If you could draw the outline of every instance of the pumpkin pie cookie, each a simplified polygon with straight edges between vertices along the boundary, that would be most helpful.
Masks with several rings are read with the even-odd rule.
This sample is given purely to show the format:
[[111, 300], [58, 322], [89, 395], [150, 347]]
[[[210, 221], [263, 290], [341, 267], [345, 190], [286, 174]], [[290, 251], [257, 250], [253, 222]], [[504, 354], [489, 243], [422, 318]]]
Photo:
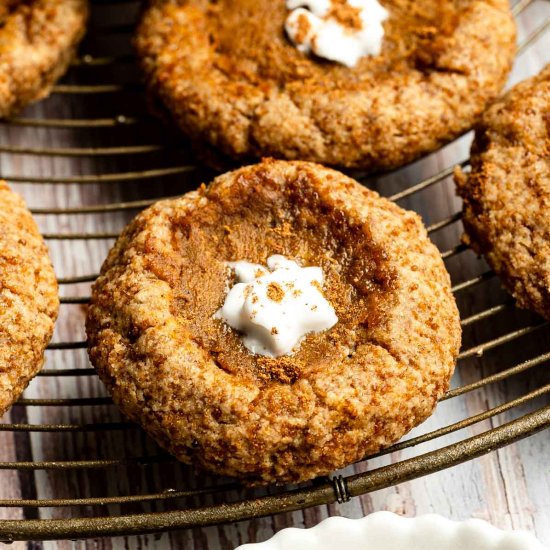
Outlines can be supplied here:
[[550, 145], [550, 130], [548, 114], [550, 110], [550, 65], [539, 74], [517, 85], [488, 109], [477, 128], [471, 152], [471, 170], [467, 175], [457, 169], [456, 178], [459, 195], [464, 199], [463, 214], [465, 240], [477, 252], [483, 255], [521, 307], [532, 309], [550, 321], [550, 167], [548, 163], [548, 153]]
[[51, 338], [59, 305], [56, 278], [48, 254], [46, 246], [31, 215], [21, 198], [10, 190], [4, 182], [0, 182], [0, 416], [18, 398], [31, 379], [42, 367], [44, 360], [44, 351]]
[[64, 74], [85, 31], [85, 26], [88, 14], [88, 0], [4, 0], [0, 6], [0, 117], [10, 117], [32, 102], [47, 96], [57, 79]]
[[345, 168], [378, 171], [396, 168], [436, 149], [468, 130], [503, 86], [515, 55], [515, 27], [508, 0], [467, 0], [456, 2], [445, 0], [382, 0], [382, 5], [359, 7], [366, 0], [291, 0], [274, 2], [270, 0], [150, 0], [138, 27], [135, 44], [151, 94], [198, 147], [241, 161], [267, 155], [287, 159], [308, 160]]
[[310, 163], [268, 160], [218, 177], [210, 184], [176, 199], [161, 201], [138, 215], [127, 227], [111, 251], [94, 286], [87, 321], [90, 360], [119, 407], [178, 459], [220, 474], [239, 477], [252, 484], [298, 482], [326, 474], [388, 446], [430, 415], [448, 385], [458, 352], [461, 333], [457, 309], [443, 262], [417, 215], [403, 209], [338, 172]]

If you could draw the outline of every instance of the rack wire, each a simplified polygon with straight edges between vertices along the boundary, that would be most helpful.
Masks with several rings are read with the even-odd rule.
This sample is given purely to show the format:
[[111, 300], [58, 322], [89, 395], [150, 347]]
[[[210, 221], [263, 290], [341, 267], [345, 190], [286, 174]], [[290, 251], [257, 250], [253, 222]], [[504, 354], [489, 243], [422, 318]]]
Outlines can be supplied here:
[[[194, 160], [189, 144], [148, 115], [128, 42], [137, 5], [135, 0], [120, 2], [94, 0], [92, 30], [65, 81], [55, 87], [51, 98], [29, 109], [26, 115], [0, 124], [0, 171], [28, 200], [52, 251], [62, 293], [60, 327], [48, 349], [48, 363], [10, 413], [0, 420], [0, 459], [0, 476], [17, 476], [18, 494], [0, 493], [0, 541], [69, 538], [142, 533], [236, 521], [347, 500], [351, 498], [456, 465], [550, 426], [550, 376], [549, 324], [533, 314], [516, 310], [512, 300], [500, 288], [496, 276], [459, 241], [462, 225], [458, 202], [447, 195], [454, 166], [468, 167], [468, 161], [454, 162], [412, 186], [408, 176], [419, 167], [424, 171], [433, 156], [405, 170], [363, 181], [396, 202], [419, 211], [427, 221], [429, 233], [438, 245], [453, 279], [453, 290], [461, 311], [464, 340], [453, 384], [433, 418], [404, 440], [373, 456], [364, 457], [370, 468], [354, 469], [296, 487], [243, 488], [236, 482], [193, 472], [156, 447], [137, 426], [122, 419], [86, 361], [82, 323], [91, 283], [96, 277], [101, 260], [125, 223], [138, 211], [163, 197], [180, 195], [213, 175]], [[546, 17], [520, 42], [518, 57], [543, 38], [550, 25]], [[512, 8], [518, 17], [538, 0], [520, 0]], [[105, 13], [125, 12], [129, 17], [115, 18], [116, 24], [105, 26]], [[472, 395], [484, 390], [487, 403], [482, 407], [473, 407]], [[432, 220], [430, 204], [448, 212], [443, 218]], [[92, 267], [80, 274], [80, 265]], [[438, 412], [448, 404], [444, 418]]]

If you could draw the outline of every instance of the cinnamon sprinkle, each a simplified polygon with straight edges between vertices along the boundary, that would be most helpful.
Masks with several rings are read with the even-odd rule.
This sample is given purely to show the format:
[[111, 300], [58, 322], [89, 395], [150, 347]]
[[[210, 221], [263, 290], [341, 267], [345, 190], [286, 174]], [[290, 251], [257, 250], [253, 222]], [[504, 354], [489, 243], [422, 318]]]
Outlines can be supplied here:
[[278, 283], [274, 282], [270, 282], [267, 289], [267, 295], [269, 299], [275, 302], [279, 303], [283, 300], [285, 293], [283, 289]]
[[355, 31], [361, 31], [363, 28], [363, 24], [361, 18], [361, 10], [348, 4], [347, 0], [331, 0], [331, 7], [328, 13], [325, 17], [325, 19], [333, 19], [348, 29]]
[[301, 13], [297, 20], [297, 33], [295, 39], [297, 43], [301, 44], [305, 42], [310, 32], [311, 28], [311, 24], [307, 16]]

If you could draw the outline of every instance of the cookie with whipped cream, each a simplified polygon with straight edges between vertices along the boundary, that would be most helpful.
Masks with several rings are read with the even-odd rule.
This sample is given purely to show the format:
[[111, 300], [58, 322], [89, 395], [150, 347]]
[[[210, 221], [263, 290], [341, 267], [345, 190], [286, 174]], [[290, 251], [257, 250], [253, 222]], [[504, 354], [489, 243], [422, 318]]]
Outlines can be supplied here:
[[59, 305], [56, 278], [48, 254], [46, 246], [30, 213], [21, 198], [9, 189], [5, 182], [0, 181], [0, 417], [14, 401], [16, 401], [31, 379], [42, 367], [44, 360], [44, 351], [51, 338]]
[[4, 0], [0, 6], [0, 117], [8, 117], [14, 115], [28, 104], [48, 95], [53, 85], [65, 72], [74, 56], [77, 46], [84, 34], [88, 13], [88, 0]]
[[135, 45], [151, 93], [162, 110], [166, 110], [197, 148], [220, 158], [242, 161], [268, 155], [279, 158], [316, 161], [324, 164], [368, 171], [388, 170], [404, 164], [434, 150], [468, 130], [502, 88], [515, 54], [515, 27], [508, 0], [467, 0], [459, 2], [440, 0], [280, 0], [276, 2], [268, 0], [150, 0], [137, 31]]
[[93, 288], [87, 323], [90, 360], [123, 413], [142, 425], [159, 444], [181, 460], [252, 484], [298, 482], [331, 472], [391, 444], [428, 416], [448, 387], [459, 348], [461, 329], [449, 278], [437, 249], [429, 240], [418, 215], [401, 208], [340, 173], [311, 163], [269, 160], [217, 177], [211, 184], [176, 199], [159, 202], [137, 216], [125, 230], [110, 253]]
[[518, 84], [486, 111], [476, 132], [471, 152], [471, 171], [466, 174], [457, 169], [456, 180], [459, 194], [463, 199], [464, 240], [479, 254], [483, 254], [494, 271], [498, 274], [507, 290], [513, 295], [520, 307], [532, 309], [550, 321], [550, 167], [548, 163], [548, 149], [550, 141], [550, 130], [548, 114], [550, 110], [550, 64], [537, 75]]

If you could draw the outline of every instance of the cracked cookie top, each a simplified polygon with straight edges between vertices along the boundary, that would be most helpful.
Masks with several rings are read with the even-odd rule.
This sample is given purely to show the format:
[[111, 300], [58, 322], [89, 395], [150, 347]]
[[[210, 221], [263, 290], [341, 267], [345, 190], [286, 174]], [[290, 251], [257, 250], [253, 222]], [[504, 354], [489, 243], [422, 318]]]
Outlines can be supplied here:
[[[405, 211], [342, 174], [314, 164], [268, 160], [216, 178], [213, 183], [179, 199], [160, 202], [137, 216], [124, 232], [108, 257], [94, 286], [87, 324], [90, 358], [118, 404], [129, 417], [141, 423], [157, 441], [184, 462], [193, 462], [218, 473], [241, 477], [252, 483], [302, 481], [341, 467], [395, 441], [431, 413], [437, 400], [446, 391], [460, 342], [460, 325], [448, 275], [417, 214]], [[243, 260], [262, 265], [274, 254], [322, 268], [324, 275], [323, 294], [334, 308], [339, 322], [323, 332], [307, 334], [296, 352], [276, 358], [250, 353], [239, 334], [215, 315], [223, 304], [233, 276], [226, 263]]]
[[499, 276], [520, 307], [531, 308], [550, 321], [550, 168], [548, 160], [550, 145], [550, 64], [537, 75], [518, 84], [488, 109], [477, 129], [471, 152], [471, 170], [469, 174], [457, 173], [456, 178], [459, 193], [464, 200], [463, 219], [466, 232], [465, 239], [479, 254], [484, 254], [492, 268]]
[[44, 359], [44, 351], [51, 338], [59, 304], [56, 278], [48, 254], [46, 246], [31, 215], [21, 198], [10, 190], [4, 181], [0, 181], [0, 417], [20, 395], [30, 380], [42, 366]]
[[374, 171], [396, 167], [438, 147], [470, 128], [490, 99], [496, 96], [504, 83], [515, 53], [515, 27], [507, 0], [388, 0], [381, 2], [388, 13], [380, 55], [362, 57], [352, 68], [299, 51], [287, 38], [283, 25], [289, 13], [284, 1], [254, 0], [150, 0], [137, 31], [135, 44], [152, 93], [169, 110], [180, 127], [200, 148], [213, 148], [224, 155], [240, 160], [264, 155]]
[[83, 35], [88, 14], [88, 0], [7, 0], [0, 5], [0, 118], [12, 116], [31, 102], [46, 96], [55, 82], [66, 70], [74, 55], [76, 47]]

